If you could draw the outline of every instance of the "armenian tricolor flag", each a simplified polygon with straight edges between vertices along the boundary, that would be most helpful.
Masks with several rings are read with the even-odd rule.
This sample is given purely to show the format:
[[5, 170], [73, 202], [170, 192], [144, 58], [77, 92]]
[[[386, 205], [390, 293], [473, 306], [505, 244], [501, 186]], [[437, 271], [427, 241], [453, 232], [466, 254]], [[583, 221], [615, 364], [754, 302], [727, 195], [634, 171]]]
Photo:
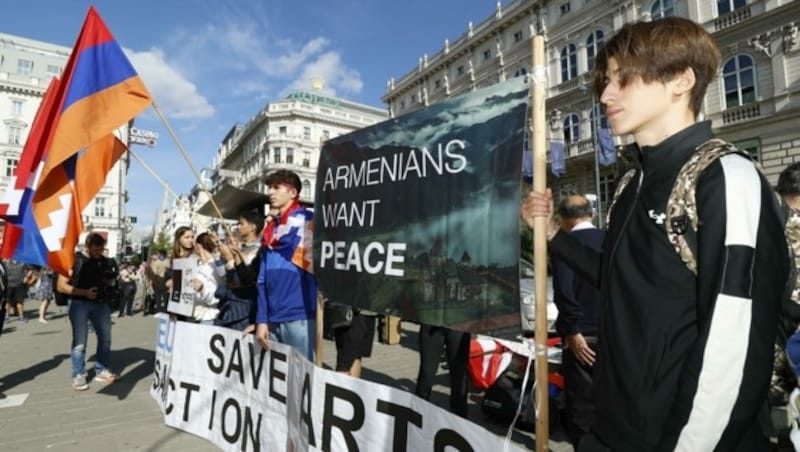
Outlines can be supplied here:
[[[23, 155], [29, 148], [40, 155], [32, 154], [31, 159], [38, 161], [38, 173], [33, 194], [31, 210], [38, 232], [29, 227], [23, 227], [23, 235], [39, 233], [47, 255], [27, 260], [31, 262], [43, 260], [58, 273], [67, 274], [72, 266], [74, 249], [83, 228], [81, 212], [103, 186], [107, 173], [127, 148], [113, 133], [152, 103], [152, 99], [139, 76], [94, 8], [90, 7], [83, 26], [66, 66], [60, 82], [56, 81], [52, 105], [45, 107], [44, 101], [38, 115], [48, 119], [42, 126], [34, 123], [32, 131], [38, 127], [44, 140], [24, 148]], [[7, 256], [6, 248], [4, 244], [2, 256]]]

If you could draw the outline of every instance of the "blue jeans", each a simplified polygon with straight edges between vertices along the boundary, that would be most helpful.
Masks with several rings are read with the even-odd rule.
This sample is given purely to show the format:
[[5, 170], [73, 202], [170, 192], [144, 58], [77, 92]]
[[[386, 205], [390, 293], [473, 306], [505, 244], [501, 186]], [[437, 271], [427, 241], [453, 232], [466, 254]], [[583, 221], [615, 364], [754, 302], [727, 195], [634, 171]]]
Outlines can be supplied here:
[[111, 310], [108, 303], [96, 303], [92, 301], [74, 299], [70, 299], [69, 306], [69, 318], [72, 328], [72, 346], [71, 350], [72, 378], [86, 373], [85, 366], [85, 359], [88, 330], [87, 321], [91, 321], [93, 327], [97, 335], [97, 348], [95, 364], [96, 374], [108, 368], [110, 355], [111, 341]]
[[294, 348], [304, 355], [309, 361], [314, 362], [316, 334], [316, 319], [304, 319], [277, 323], [269, 323], [269, 331], [270, 341], [286, 344]]

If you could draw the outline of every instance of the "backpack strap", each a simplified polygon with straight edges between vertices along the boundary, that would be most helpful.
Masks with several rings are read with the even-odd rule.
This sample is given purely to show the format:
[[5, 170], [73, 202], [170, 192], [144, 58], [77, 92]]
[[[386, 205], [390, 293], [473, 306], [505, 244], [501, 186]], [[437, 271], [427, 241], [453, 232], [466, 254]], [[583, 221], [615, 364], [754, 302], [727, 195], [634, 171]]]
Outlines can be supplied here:
[[787, 243], [794, 267], [793, 271], [794, 273], [792, 281], [793, 285], [790, 296], [790, 298], [795, 304], [800, 304], [800, 271], [797, 270], [800, 269], [800, 210], [792, 208], [782, 202], [781, 205], [786, 211], [785, 223], [784, 228]]
[[665, 227], [668, 239], [681, 259], [692, 273], [697, 274], [697, 265], [695, 253], [696, 245], [696, 233], [698, 229], [698, 220], [696, 200], [696, 193], [697, 183], [703, 172], [714, 162], [725, 155], [734, 154], [739, 154], [751, 161], [750, 155], [737, 149], [734, 145], [719, 139], [713, 138], [700, 145], [687, 161], [683, 165], [678, 173], [667, 202]]
[[627, 171], [619, 180], [613, 196], [612, 200], [607, 209], [606, 216], [606, 220], [605, 224], [607, 230], [610, 223], [611, 215], [613, 209], [616, 204], [619, 197], [624, 190], [630, 182], [635, 174], [637, 170], [635, 168]]

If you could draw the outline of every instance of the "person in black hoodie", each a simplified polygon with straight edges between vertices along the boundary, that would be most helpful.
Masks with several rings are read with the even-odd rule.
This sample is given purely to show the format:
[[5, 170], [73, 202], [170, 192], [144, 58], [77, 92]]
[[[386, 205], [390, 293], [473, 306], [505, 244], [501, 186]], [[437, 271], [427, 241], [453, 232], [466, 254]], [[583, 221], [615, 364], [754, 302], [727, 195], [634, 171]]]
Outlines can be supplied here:
[[[578, 275], [561, 259], [554, 256], [552, 260], [554, 301], [558, 309], [558, 316], [555, 323], [556, 331], [563, 340], [565, 351], [562, 357], [562, 371], [565, 381], [565, 402], [566, 406], [565, 429], [573, 446], [577, 447], [582, 437], [587, 434], [594, 420], [595, 410], [591, 394], [593, 366], [596, 356], [597, 333], [599, 325], [602, 297], [601, 292], [588, 281]], [[577, 239], [581, 243], [600, 253], [605, 233], [592, 224], [592, 205], [586, 197], [579, 195], [570, 195], [564, 197], [559, 204], [559, 214], [561, 221], [561, 229]]]
[[[601, 254], [586, 247], [551, 223], [546, 227], [550, 250], [601, 289], [606, 301], [603, 306], [594, 373], [594, 396], [597, 412], [591, 435], [584, 436], [578, 451], [767, 451], [771, 449], [757, 419], [765, 411], [779, 310], [791, 266], [776, 199], [769, 184], [749, 159], [737, 154], [723, 156], [710, 165], [696, 183], [695, 197], [699, 224], [696, 234], [696, 274], [689, 270], [667, 238], [664, 221], [668, 198], [679, 170], [698, 147], [713, 137], [709, 121], [696, 122], [708, 84], [718, 72], [722, 54], [716, 42], [702, 27], [687, 19], [673, 17], [624, 25], [599, 52], [593, 68], [594, 86], [615, 135], [632, 134], [636, 142], [634, 152], [638, 167], [632, 180], [617, 197]], [[522, 204], [522, 217], [532, 228], [535, 217], [552, 216], [552, 193], [530, 193]]]

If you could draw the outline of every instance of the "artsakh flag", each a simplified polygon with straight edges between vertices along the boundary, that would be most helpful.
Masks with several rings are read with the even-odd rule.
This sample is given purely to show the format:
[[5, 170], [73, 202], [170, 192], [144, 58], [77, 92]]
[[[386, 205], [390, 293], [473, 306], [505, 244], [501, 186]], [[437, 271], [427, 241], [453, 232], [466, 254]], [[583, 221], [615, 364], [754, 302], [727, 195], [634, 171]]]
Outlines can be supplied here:
[[47, 264], [47, 251], [34, 219], [32, 209], [32, 199], [43, 163], [43, 157], [58, 118], [58, 111], [55, 106], [59, 92], [59, 78], [53, 78], [38, 109], [14, 175], [10, 181], [7, 189], [0, 200], [0, 215], [7, 221], [4, 233], [4, 238], [0, 252], [0, 257], [43, 266]]
[[83, 228], [81, 212], [102, 187], [109, 170], [126, 149], [112, 133], [125, 125], [153, 101], [140, 78], [94, 8], [90, 7], [82, 29], [65, 68], [59, 93], [60, 102], [56, 103], [58, 119], [45, 155], [43, 167], [33, 200], [33, 213], [48, 253], [48, 265], [59, 273], [66, 275], [72, 267], [74, 247]]

